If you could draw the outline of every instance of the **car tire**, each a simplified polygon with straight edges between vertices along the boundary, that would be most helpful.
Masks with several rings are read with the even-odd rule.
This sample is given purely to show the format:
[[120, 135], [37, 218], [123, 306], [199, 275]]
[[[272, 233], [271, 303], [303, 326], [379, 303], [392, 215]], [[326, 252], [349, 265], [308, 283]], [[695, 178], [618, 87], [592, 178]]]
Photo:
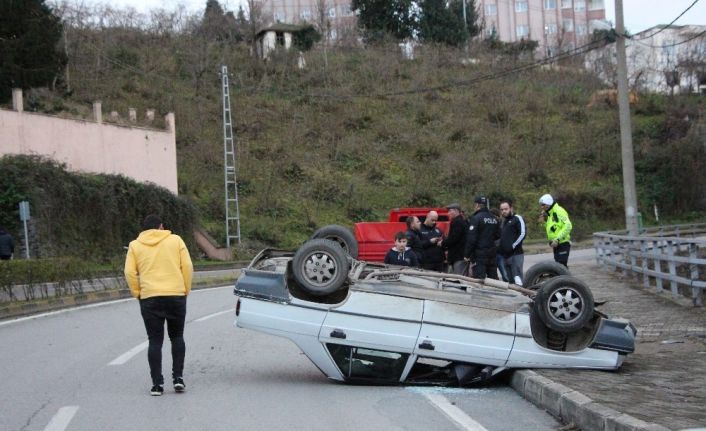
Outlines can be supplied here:
[[343, 286], [348, 276], [350, 265], [347, 255], [338, 243], [325, 239], [313, 239], [303, 244], [296, 252], [292, 260], [292, 269], [294, 278], [302, 289], [311, 295], [324, 296], [335, 292]]
[[527, 288], [532, 289], [536, 289], [543, 283], [554, 277], [562, 275], [571, 275], [571, 274], [567, 267], [554, 261], [542, 261], [529, 268], [525, 273], [523, 279], [523, 285]]
[[534, 299], [535, 310], [542, 321], [549, 329], [563, 333], [569, 333], [577, 331], [592, 319], [594, 311], [594, 298], [588, 286], [580, 280], [570, 275], [562, 275], [550, 279], [541, 285]]
[[344, 251], [354, 259], [358, 257], [358, 243], [352, 232], [348, 229], [339, 225], [327, 225], [315, 231], [311, 238], [312, 239], [326, 239], [338, 243]]

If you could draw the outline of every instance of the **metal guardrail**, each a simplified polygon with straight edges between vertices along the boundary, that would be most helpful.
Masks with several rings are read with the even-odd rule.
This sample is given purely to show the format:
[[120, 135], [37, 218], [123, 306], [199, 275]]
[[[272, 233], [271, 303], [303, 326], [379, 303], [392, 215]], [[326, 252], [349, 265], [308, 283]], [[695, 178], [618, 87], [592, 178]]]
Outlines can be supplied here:
[[638, 281], [642, 278], [642, 283], [645, 288], [655, 287], [658, 292], [664, 290], [667, 282], [672, 295], [690, 295], [694, 305], [703, 307], [703, 292], [706, 288], [706, 223], [665, 226], [643, 229], [639, 236], [631, 236], [625, 231], [598, 232], [593, 234], [594, 246], [596, 253], [596, 260], [599, 265], [620, 269], [627, 275], [633, 275]]

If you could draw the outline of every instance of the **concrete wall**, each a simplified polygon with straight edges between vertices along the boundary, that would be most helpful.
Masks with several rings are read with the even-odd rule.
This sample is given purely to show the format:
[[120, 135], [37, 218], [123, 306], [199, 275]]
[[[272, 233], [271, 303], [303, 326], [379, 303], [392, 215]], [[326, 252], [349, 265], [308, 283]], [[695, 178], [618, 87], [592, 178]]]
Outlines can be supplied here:
[[76, 120], [64, 119], [48, 115], [24, 112], [20, 103], [16, 102], [13, 110], [0, 110], [0, 156], [8, 154], [38, 154], [65, 163], [70, 170], [96, 173], [121, 174], [141, 182], [150, 182], [161, 185], [177, 195], [177, 169], [174, 116], [170, 113], [166, 117], [167, 131], [135, 127], [101, 124], [100, 105], [97, 106], [97, 121]]

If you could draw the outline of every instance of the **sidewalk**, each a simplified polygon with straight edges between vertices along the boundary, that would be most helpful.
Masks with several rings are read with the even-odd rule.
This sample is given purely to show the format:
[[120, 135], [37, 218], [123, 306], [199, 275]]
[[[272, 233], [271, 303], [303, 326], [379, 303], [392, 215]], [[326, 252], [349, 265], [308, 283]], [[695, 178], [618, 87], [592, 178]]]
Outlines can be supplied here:
[[[600, 268], [593, 262], [582, 259], [570, 263], [571, 273], [589, 284], [596, 301], [609, 301], [597, 309], [613, 317], [625, 317], [637, 326], [638, 334], [635, 352], [628, 356], [621, 368], [614, 372], [571, 370], [534, 370], [539, 377], [531, 377], [536, 381], [529, 385], [524, 381], [535, 374], [526, 370], [513, 377], [513, 386], [527, 397], [532, 398], [531, 392], [546, 391], [546, 397], [559, 397], [569, 389], [573, 398], [565, 409], [570, 409], [585, 403], [593, 419], [573, 421], [585, 430], [594, 429], [663, 429], [635, 421], [634, 428], [624, 426], [631, 421], [621, 420], [617, 426], [613, 419], [622, 413], [643, 421], [674, 430], [706, 427], [706, 313], [704, 309], [678, 303], [667, 297], [643, 289], [632, 279], [625, 279], [618, 273]], [[545, 408], [552, 411], [551, 403], [539, 403]], [[552, 388], [560, 388], [559, 393], [550, 394]], [[529, 390], [531, 385], [540, 387]]]

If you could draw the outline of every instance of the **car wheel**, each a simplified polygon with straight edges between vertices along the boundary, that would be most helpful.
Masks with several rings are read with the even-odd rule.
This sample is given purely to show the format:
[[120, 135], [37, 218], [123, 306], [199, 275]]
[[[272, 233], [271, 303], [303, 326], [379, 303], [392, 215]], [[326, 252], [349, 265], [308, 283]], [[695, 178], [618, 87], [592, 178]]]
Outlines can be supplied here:
[[536, 310], [540, 318], [548, 328], [558, 332], [567, 333], [579, 330], [592, 318], [594, 310], [594, 298], [588, 286], [573, 276], [564, 275], [553, 278], [541, 285], [534, 299]]
[[340, 289], [347, 278], [350, 266], [346, 254], [339, 244], [325, 239], [314, 239], [303, 244], [296, 252], [292, 260], [293, 276], [303, 290], [313, 295], [322, 296], [330, 294]]
[[526, 288], [535, 289], [539, 287], [539, 285], [554, 277], [562, 275], [570, 275], [568, 268], [554, 261], [542, 261], [532, 266], [524, 273], [523, 284]]
[[327, 225], [315, 231], [311, 238], [314, 239], [326, 239], [338, 243], [344, 251], [354, 258], [358, 258], [358, 243], [352, 232], [348, 229], [339, 225]]

